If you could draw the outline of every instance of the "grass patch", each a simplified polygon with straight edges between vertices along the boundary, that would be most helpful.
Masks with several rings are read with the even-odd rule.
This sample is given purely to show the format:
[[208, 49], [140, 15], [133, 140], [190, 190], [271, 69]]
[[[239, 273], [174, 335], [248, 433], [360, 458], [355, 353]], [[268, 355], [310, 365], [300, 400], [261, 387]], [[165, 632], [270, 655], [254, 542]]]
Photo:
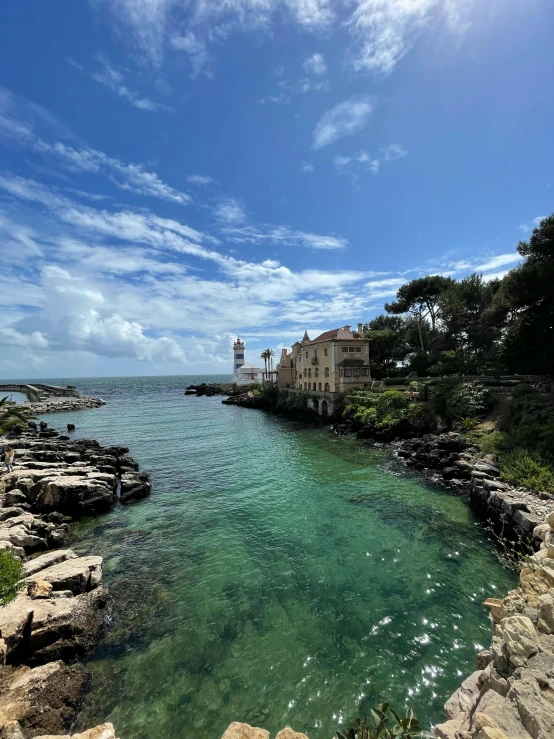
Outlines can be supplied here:
[[521, 449], [519, 449], [503, 455], [500, 460], [501, 479], [514, 486], [522, 486], [536, 493], [543, 492], [554, 493], [554, 466], [540, 454]]

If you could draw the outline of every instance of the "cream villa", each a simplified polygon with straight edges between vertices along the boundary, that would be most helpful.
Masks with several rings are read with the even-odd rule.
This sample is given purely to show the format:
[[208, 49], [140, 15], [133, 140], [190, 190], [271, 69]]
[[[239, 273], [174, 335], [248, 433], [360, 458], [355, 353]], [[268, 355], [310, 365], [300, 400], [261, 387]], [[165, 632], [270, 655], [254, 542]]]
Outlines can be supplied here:
[[363, 336], [363, 325], [359, 323], [356, 331], [351, 331], [350, 325], [328, 331], [311, 340], [306, 331], [302, 340], [294, 344], [290, 353], [283, 349], [278, 368], [278, 384], [283, 387], [295, 388], [299, 390], [334, 393], [343, 392], [360, 385], [370, 382], [369, 343]]

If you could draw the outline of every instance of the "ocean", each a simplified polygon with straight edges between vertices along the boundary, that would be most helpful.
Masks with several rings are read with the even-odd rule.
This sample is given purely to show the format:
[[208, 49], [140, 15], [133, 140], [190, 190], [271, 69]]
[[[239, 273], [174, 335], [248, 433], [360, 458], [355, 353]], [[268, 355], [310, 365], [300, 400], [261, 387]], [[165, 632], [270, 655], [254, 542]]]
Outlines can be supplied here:
[[287, 724], [315, 739], [331, 739], [335, 730], [384, 699], [400, 710], [412, 705], [425, 727], [443, 719], [442, 704], [474, 668], [476, 652], [490, 644], [491, 628], [483, 602], [487, 596], [500, 596], [515, 586], [515, 575], [502, 567], [483, 527], [473, 515], [464, 496], [448, 492], [403, 468], [390, 452], [349, 437], [336, 437], [326, 426], [313, 426], [252, 410], [222, 405], [220, 397], [183, 396], [189, 383], [229, 380], [228, 376], [60, 379], [108, 402], [100, 409], [48, 416], [46, 420], [57, 429], [74, 422], [77, 436], [126, 445], [154, 483], [151, 498], [73, 525], [70, 544], [78, 553], [103, 555], [105, 583], [111, 594], [107, 634], [85, 662], [93, 678], [77, 729], [111, 720], [122, 739], [218, 739], [231, 721], [244, 721], [275, 732]]

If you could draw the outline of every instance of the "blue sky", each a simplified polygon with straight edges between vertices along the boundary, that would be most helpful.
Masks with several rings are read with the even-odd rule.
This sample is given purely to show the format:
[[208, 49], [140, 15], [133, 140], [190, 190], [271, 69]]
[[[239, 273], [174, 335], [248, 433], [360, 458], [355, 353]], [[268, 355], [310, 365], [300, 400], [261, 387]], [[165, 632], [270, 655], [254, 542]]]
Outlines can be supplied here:
[[528, 235], [537, 219], [554, 211], [554, 51], [552, 44], [554, 5], [550, 0], [340, 0], [60, 0], [2, 3], [0, 20], [0, 377], [22, 377], [231, 372], [231, 343], [238, 334], [247, 341], [247, 359], [254, 362], [263, 348], [288, 346], [307, 330], [311, 333], [372, 318], [405, 280], [427, 273], [500, 275], [517, 263], [516, 243]]

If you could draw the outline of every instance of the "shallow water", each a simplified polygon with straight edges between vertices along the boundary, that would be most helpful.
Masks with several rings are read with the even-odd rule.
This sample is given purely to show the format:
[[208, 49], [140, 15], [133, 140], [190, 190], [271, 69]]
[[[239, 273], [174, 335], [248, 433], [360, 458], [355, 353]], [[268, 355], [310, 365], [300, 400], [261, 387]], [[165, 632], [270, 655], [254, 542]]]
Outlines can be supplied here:
[[261, 412], [221, 405], [221, 398], [184, 397], [183, 390], [192, 377], [75, 380], [80, 389], [108, 400], [104, 408], [47, 417], [56, 428], [75, 422], [78, 435], [128, 445], [143, 469], [153, 474], [153, 494], [148, 500], [82, 522], [73, 528], [71, 546], [81, 553], [97, 552], [105, 556], [105, 581], [113, 595], [108, 634], [86, 663], [94, 679], [78, 726], [110, 720], [124, 739], [218, 739], [231, 720], [245, 721], [275, 731], [288, 724], [316, 739], [330, 739], [336, 726], [360, 714], [382, 699], [399, 706], [412, 705], [426, 726], [443, 718], [442, 703], [474, 667], [475, 652], [490, 642], [490, 627], [482, 600], [514, 587], [513, 574], [502, 569], [464, 497], [457, 497], [404, 470], [386, 451]]

